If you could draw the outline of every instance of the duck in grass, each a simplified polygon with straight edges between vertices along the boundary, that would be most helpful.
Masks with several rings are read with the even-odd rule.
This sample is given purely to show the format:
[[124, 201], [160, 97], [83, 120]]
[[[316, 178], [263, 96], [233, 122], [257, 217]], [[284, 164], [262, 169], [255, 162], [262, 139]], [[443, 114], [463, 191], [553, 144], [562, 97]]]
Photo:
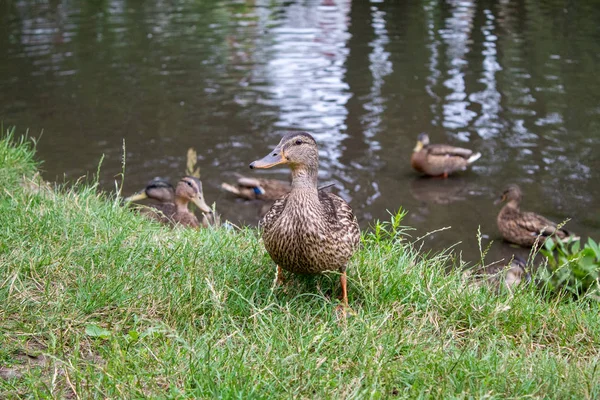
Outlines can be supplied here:
[[531, 274], [529, 273], [526, 261], [520, 257], [514, 256], [506, 263], [497, 262], [476, 270], [472, 270], [468, 269], [463, 272], [464, 276], [474, 279], [471, 281], [478, 286], [487, 285], [496, 292], [500, 293], [506, 290], [512, 292], [518, 285], [531, 283], [532, 279]]
[[[178, 183], [175, 189], [167, 182], [163, 180], [154, 180], [149, 183], [144, 190], [127, 198], [126, 201], [136, 201], [147, 198], [153, 199], [159, 202], [150, 207], [142, 209], [142, 213], [163, 223], [167, 223], [173, 225], [180, 225], [195, 228], [199, 226], [200, 224], [195, 214], [189, 210], [188, 205], [191, 201], [204, 213], [212, 213], [212, 209], [204, 202], [202, 187], [202, 182], [197, 178], [189, 176], [184, 176]], [[203, 225], [207, 226], [206, 219], [203, 219]]]
[[129, 197], [125, 198], [124, 202], [129, 202], [138, 201], [144, 199], [149, 199], [159, 204], [173, 203], [175, 196], [175, 188], [166, 180], [162, 178], [156, 177], [148, 183], [143, 190]]
[[291, 168], [292, 183], [290, 193], [277, 200], [259, 223], [265, 248], [277, 266], [277, 283], [283, 282], [283, 270], [298, 273], [312, 274], [327, 271], [339, 271], [342, 291], [342, 307], [348, 309], [346, 270], [348, 262], [360, 243], [360, 232], [357, 220], [348, 204], [339, 196], [318, 189], [317, 183], [319, 162], [317, 143], [311, 135], [305, 132], [290, 132], [285, 135], [273, 151], [263, 158], [250, 164], [250, 169], [269, 168], [281, 164], [286, 164]]
[[501, 291], [503, 289], [513, 290], [514, 288], [522, 283], [527, 283], [531, 281], [531, 276], [527, 270], [527, 262], [520, 257], [514, 255], [507, 265], [500, 264], [490, 267], [487, 272], [488, 276], [487, 277], [490, 284], [495, 287], [497, 291]]
[[291, 189], [290, 183], [280, 180], [273, 179], [255, 178], [247, 177], [237, 174], [237, 182], [235, 186], [228, 183], [222, 183], [221, 187], [227, 191], [237, 196], [246, 200], [257, 200], [274, 201], [286, 195]]
[[522, 192], [518, 185], [510, 184], [503, 192], [498, 202], [502, 202], [506, 201], [506, 203], [497, 216], [497, 224], [499, 230], [506, 241], [526, 247], [532, 247], [537, 244], [542, 245], [546, 239], [553, 236], [559, 240], [577, 239], [578, 238], [566, 230], [558, 227], [557, 224], [538, 214], [520, 210], [520, 203], [522, 199]]
[[471, 164], [481, 157], [481, 153], [475, 153], [471, 150], [444, 144], [430, 144], [429, 136], [425, 133], [419, 134], [417, 144], [413, 151], [411, 158], [411, 167], [424, 174], [431, 176], [439, 176], [446, 178], [451, 174], [457, 171], [465, 170]]

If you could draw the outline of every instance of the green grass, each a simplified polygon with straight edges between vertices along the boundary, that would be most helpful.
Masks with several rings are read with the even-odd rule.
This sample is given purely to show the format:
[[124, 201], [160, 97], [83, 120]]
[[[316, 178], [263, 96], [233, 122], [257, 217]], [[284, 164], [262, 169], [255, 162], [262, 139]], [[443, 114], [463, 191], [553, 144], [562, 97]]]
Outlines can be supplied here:
[[0, 139], [0, 398], [210, 398], [268, 398], [279, 397], [324, 398], [584, 398], [600, 398], [597, 368], [600, 333], [599, 307], [591, 302], [544, 298], [531, 286], [520, 287], [512, 294], [474, 285], [459, 272], [448, 272], [449, 256], [419, 254], [399, 227], [398, 217], [363, 235], [363, 246], [349, 266], [349, 298], [356, 315], [342, 320], [335, 315], [339, 283], [336, 274], [316, 277], [288, 276], [288, 285], [273, 289], [274, 268], [255, 230], [204, 229], [199, 231], [165, 228], [121, 207], [113, 196], [99, 193], [93, 184], [51, 190], [28, 183], [36, 172], [31, 141], [16, 140], [9, 134]]

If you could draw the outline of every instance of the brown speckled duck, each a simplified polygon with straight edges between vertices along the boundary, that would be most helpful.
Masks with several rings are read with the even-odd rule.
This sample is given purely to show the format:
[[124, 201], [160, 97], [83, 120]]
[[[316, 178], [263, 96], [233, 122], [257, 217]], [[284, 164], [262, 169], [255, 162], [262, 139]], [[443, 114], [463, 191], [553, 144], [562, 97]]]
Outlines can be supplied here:
[[500, 201], [508, 201], [500, 211], [497, 218], [497, 223], [499, 230], [506, 241], [527, 247], [532, 247], [538, 239], [538, 244], [542, 245], [548, 237], [553, 236], [558, 239], [565, 240], [572, 238], [577, 239], [572, 234], [564, 229], [558, 229], [557, 224], [536, 213], [521, 211], [519, 207], [522, 197], [522, 193], [518, 185], [512, 184], [507, 187], [502, 194]]
[[531, 282], [531, 275], [529, 274], [526, 261], [517, 256], [513, 256], [508, 264], [504, 263], [496, 263], [485, 267], [477, 271], [465, 270], [464, 275], [468, 277], [473, 276], [475, 285], [480, 286], [485, 284], [495, 289], [496, 293], [505, 290], [513, 291], [518, 285]]
[[235, 186], [227, 183], [222, 183], [221, 187], [227, 191], [241, 198], [248, 200], [257, 200], [274, 201], [286, 195], [291, 189], [290, 183], [281, 180], [258, 178], [252, 178], [238, 175], [237, 183]]
[[411, 158], [411, 167], [424, 174], [431, 176], [441, 176], [446, 179], [449, 175], [457, 171], [464, 170], [471, 164], [481, 157], [481, 153], [475, 153], [471, 150], [444, 144], [430, 144], [428, 135], [422, 132], [418, 137], [417, 144], [413, 151]]
[[508, 265], [501, 265], [492, 267], [488, 272], [488, 281], [499, 291], [503, 289], [511, 290], [523, 282], [527, 282], [531, 281], [531, 277], [526, 268], [526, 261], [519, 257], [513, 256]]
[[250, 164], [250, 168], [269, 168], [279, 164], [286, 164], [290, 167], [292, 176], [292, 188], [289, 194], [275, 202], [259, 224], [266, 250], [277, 265], [277, 281], [282, 282], [282, 269], [296, 273], [319, 273], [325, 271], [341, 271], [340, 281], [342, 289], [342, 301], [344, 308], [348, 306], [346, 275], [347, 263], [359, 245], [360, 239], [359, 226], [350, 206], [339, 196], [318, 189], [317, 183], [318, 173], [318, 150], [316, 142], [310, 134], [303, 132], [290, 132], [284, 136], [274, 150], [267, 156]]
[[156, 179], [150, 182], [146, 188], [141, 192], [131, 196], [126, 199], [128, 201], [135, 201], [147, 198], [157, 200], [160, 202], [149, 207], [141, 210], [144, 214], [163, 223], [174, 225], [178, 224], [184, 226], [196, 228], [200, 225], [198, 220], [195, 214], [189, 210], [188, 205], [191, 200], [203, 213], [211, 213], [212, 211], [204, 201], [201, 181], [194, 177], [186, 176], [179, 181], [174, 191], [172, 186], [166, 181]]

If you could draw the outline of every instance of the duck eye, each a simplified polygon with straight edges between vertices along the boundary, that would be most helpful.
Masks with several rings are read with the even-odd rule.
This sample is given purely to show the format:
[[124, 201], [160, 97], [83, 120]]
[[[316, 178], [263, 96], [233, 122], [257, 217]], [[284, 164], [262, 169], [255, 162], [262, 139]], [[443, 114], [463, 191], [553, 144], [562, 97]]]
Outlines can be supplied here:
[[299, 140], [296, 140], [295, 144], [297, 145], [301, 145], [303, 143], [302, 140], [298, 139]]
[[185, 182], [188, 186], [192, 187], [192, 185], [189, 181], [185, 181]]

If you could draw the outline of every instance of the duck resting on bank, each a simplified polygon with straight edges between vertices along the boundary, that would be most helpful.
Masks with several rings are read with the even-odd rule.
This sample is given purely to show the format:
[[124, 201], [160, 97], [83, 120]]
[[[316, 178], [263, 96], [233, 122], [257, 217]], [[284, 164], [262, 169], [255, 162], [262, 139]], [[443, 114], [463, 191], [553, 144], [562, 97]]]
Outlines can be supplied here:
[[280, 180], [273, 179], [255, 178], [246, 177], [238, 174], [237, 177], [237, 182], [235, 186], [227, 183], [222, 183], [221, 187], [227, 191], [241, 198], [248, 200], [257, 200], [274, 201], [286, 195], [291, 189], [291, 185], [287, 182]]
[[268, 168], [281, 164], [286, 164], [291, 168], [292, 182], [290, 193], [276, 201], [259, 224], [265, 248], [277, 266], [277, 282], [283, 282], [282, 269], [295, 273], [305, 273], [312, 274], [327, 271], [339, 271], [342, 291], [342, 304], [344, 309], [348, 308], [346, 273], [347, 263], [360, 244], [360, 232], [357, 220], [348, 204], [339, 196], [318, 189], [318, 149], [315, 139], [307, 132], [290, 132], [285, 135], [273, 151], [263, 158], [250, 164], [250, 168]]
[[578, 239], [565, 229], [558, 228], [557, 224], [538, 214], [532, 212], [520, 211], [520, 204], [522, 197], [522, 192], [518, 185], [511, 184], [504, 190], [498, 202], [507, 202], [500, 211], [497, 217], [497, 224], [499, 230], [506, 241], [526, 247], [532, 247], [537, 243], [542, 246], [546, 239], [552, 236], [559, 240]]
[[[200, 224], [195, 214], [189, 210], [188, 205], [191, 200], [203, 213], [212, 213], [211, 209], [204, 201], [201, 181], [197, 178], [189, 176], [184, 176], [178, 183], [175, 189], [166, 181], [159, 179], [155, 179], [148, 184], [144, 190], [127, 198], [126, 201], [137, 201], [146, 198], [157, 200], [160, 203], [152, 204], [150, 207], [142, 209], [142, 213], [160, 222], [172, 225], [180, 225], [195, 228], [199, 226]], [[207, 225], [206, 219], [203, 219], [203, 225]]]
[[527, 269], [527, 264], [525, 260], [520, 257], [513, 255], [508, 264], [504, 264], [500, 263], [487, 267], [475, 275], [479, 282], [488, 284], [498, 292], [506, 289], [511, 291], [521, 284], [531, 282], [531, 276]]
[[457, 171], [465, 170], [471, 164], [481, 157], [481, 153], [475, 153], [469, 149], [442, 144], [430, 144], [429, 136], [425, 133], [419, 134], [417, 144], [413, 151], [411, 158], [411, 164], [412, 168], [424, 174], [431, 176], [440, 176], [447, 178], [451, 174]]
[[154, 201], [159, 204], [172, 203], [175, 198], [175, 189], [168, 181], [160, 177], [156, 177], [148, 183], [143, 190], [124, 199], [126, 203], [137, 201], [144, 199], [149, 199]]

